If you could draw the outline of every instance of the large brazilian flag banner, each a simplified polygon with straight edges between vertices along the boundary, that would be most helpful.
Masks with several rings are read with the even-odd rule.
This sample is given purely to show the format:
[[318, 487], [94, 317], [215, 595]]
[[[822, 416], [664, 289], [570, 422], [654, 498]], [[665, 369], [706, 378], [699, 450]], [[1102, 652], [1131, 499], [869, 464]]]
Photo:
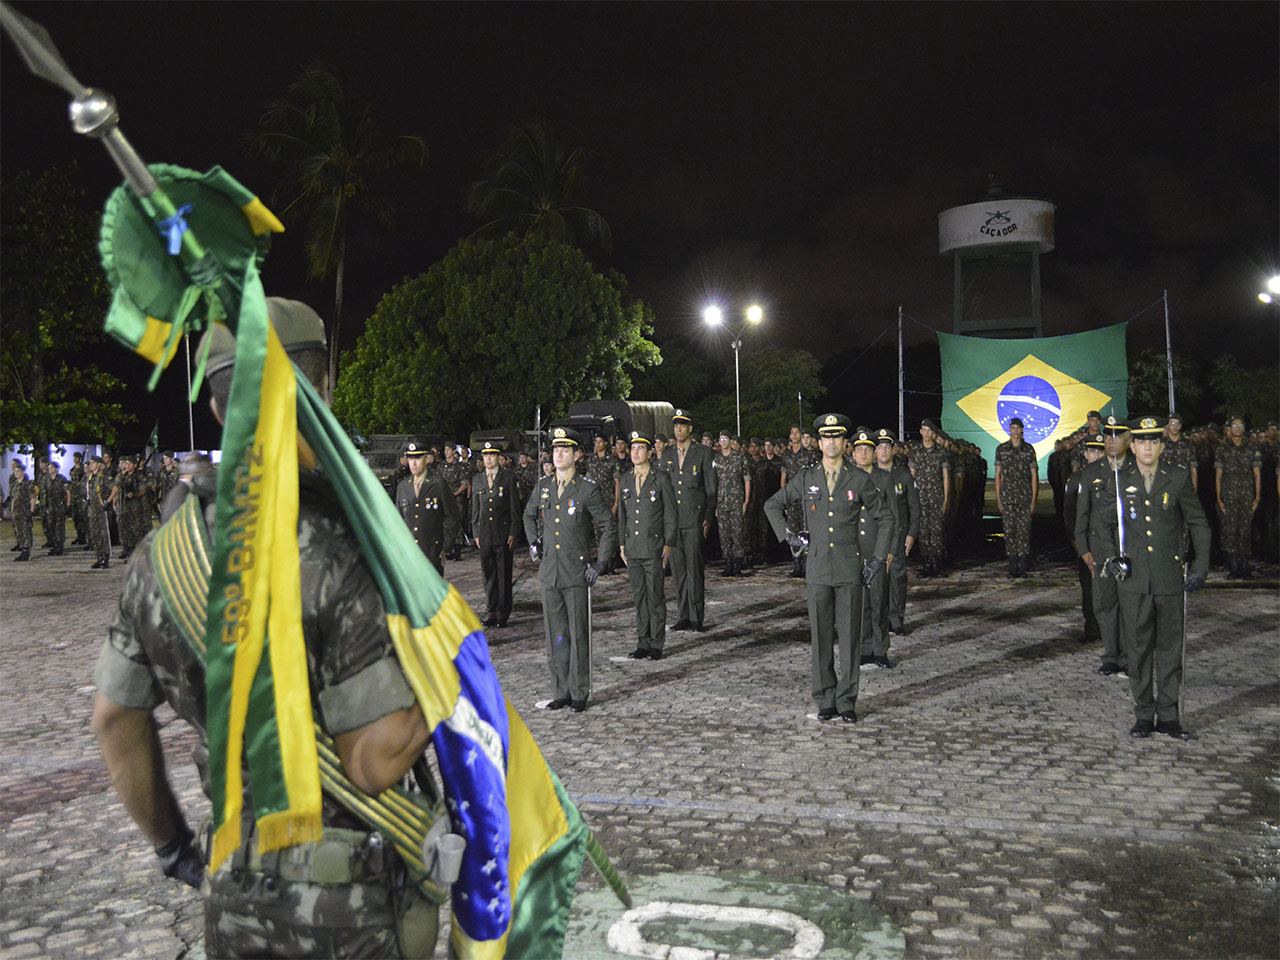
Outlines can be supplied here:
[[1009, 438], [1008, 424], [1015, 416], [1023, 422], [1025, 441], [1032, 444], [1041, 463], [1053, 452], [1055, 441], [1069, 436], [1085, 424], [1089, 410], [1097, 410], [1104, 416], [1127, 417], [1127, 393], [1126, 324], [1122, 323], [1094, 331], [1047, 338], [999, 340], [939, 333], [943, 389], [942, 428], [949, 434], [979, 446], [993, 476], [995, 447]]

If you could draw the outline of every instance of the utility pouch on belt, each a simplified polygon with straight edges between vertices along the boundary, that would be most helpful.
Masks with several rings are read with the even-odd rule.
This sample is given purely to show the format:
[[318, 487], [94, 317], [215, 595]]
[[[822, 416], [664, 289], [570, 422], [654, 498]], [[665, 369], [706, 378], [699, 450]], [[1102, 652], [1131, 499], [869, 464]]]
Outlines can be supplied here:
[[[315, 730], [321, 789], [376, 834], [380, 834], [401, 859], [410, 879], [424, 897], [439, 905], [448, 897], [448, 884], [440, 882], [424, 860], [424, 844], [437, 821], [449, 822], [441, 798], [430, 776], [417, 776], [421, 794], [395, 785], [375, 797], [365, 793], [345, 776], [334, 740], [317, 724]], [[187, 497], [172, 517], [158, 530], [151, 544], [152, 564], [165, 606], [184, 641], [203, 659], [205, 614], [211, 570], [211, 547], [197, 496]], [[358, 882], [368, 868], [362, 858], [357, 868], [345, 845], [357, 836], [361, 845], [370, 834], [327, 827], [320, 843], [295, 845], [280, 851], [280, 878], [303, 880], [314, 882]], [[241, 869], [257, 870], [262, 867], [261, 857], [254, 866], [256, 844], [251, 842], [235, 855], [242, 860]], [[363, 850], [360, 856], [368, 856], [373, 851]]]

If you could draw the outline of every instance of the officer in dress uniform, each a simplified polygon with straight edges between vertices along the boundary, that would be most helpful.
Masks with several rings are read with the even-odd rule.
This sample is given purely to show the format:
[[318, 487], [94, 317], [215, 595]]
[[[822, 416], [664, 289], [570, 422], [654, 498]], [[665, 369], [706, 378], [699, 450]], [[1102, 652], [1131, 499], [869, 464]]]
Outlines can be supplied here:
[[[1207, 519], [1185, 469], [1160, 465], [1165, 424], [1159, 417], [1146, 416], [1129, 421], [1133, 458], [1118, 474], [1126, 549], [1132, 572], [1119, 582], [1120, 609], [1129, 643], [1129, 677], [1136, 719], [1130, 735], [1145, 739], [1153, 730], [1184, 741], [1191, 736], [1182, 728], [1179, 715], [1184, 637], [1184, 594], [1203, 587], [1209, 567], [1209, 531]], [[1190, 573], [1185, 573], [1182, 539], [1184, 522], [1190, 531], [1194, 552]]]
[[678, 593], [678, 619], [671, 629], [703, 631], [704, 625], [705, 588], [703, 547], [710, 529], [710, 514], [717, 497], [717, 481], [711, 448], [692, 441], [692, 419], [683, 409], [676, 409], [672, 417], [674, 440], [663, 452], [663, 467], [672, 481], [676, 496], [678, 531], [677, 542], [670, 556], [671, 567]]
[[880, 429], [876, 435], [875, 455], [878, 468], [889, 472], [891, 483], [890, 507], [895, 516], [895, 539], [889, 551], [893, 559], [886, 563], [889, 598], [889, 633], [905, 636], [905, 604], [907, 589], [907, 556], [919, 536], [921, 508], [913, 477], [907, 467], [895, 458], [895, 443], [893, 435], [888, 429]]
[[[863, 588], [883, 566], [892, 530], [890, 512], [871, 479], [863, 472], [846, 466], [843, 456], [850, 420], [841, 414], [826, 414], [815, 420], [823, 460], [800, 470], [764, 506], [776, 536], [798, 550], [806, 544], [801, 535], [787, 526], [786, 508], [800, 503], [808, 521], [806, 584], [811, 631], [811, 688], [821, 722], [839, 717], [846, 723], [855, 723], [859, 675], [858, 660], [861, 644]], [[864, 503], [881, 523], [875, 545], [869, 545], [865, 558], [860, 543], [858, 520]], [[834, 655], [836, 635], [839, 639], [840, 663], [837, 673]]]
[[[887, 567], [897, 556], [891, 551], [899, 539], [896, 529], [896, 516], [891, 475], [875, 463], [876, 440], [872, 432], [865, 427], [859, 427], [854, 434], [852, 457], [854, 467], [870, 477], [889, 513], [889, 520], [879, 519], [873, 505], [863, 504], [859, 516], [859, 540], [863, 557], [868, 557], [871, 545], [879, 539], [879, 528], [887, 522], [891, 531], [885, 561]], [[878, 570], [865, 588], [860, 669], [893, 668], [888, 657], [889, 635], [889, 602], [887, 570]]]
[[647, 435], [634, 430], [630, 435], [630, 458], [632, 470], [622, 475], [619, 482], [619, 522], [621, 557], [627, 569], [637, 619], [637, 648], [627, 656], [631, 659], [662, 660], [666, 625], [665, 591], [663, 570], [677, 539], [677, 509], [673, 484], [666, 473], [651, 466], [652, 442]]
[[1103, 430], [1105, 456], [1080, 471], [1077, 492], [1075, 539], [1077, 553], [1093, 577], [1091, 587], [1095, 617], [1102, 642], [1102, 662], [1097, 671], [1102, 676], [1127, 675], [1127, 649], [1115, 577], [1105, 574], [1104, 561], [1118, 554], [1114, 475], [1126, 465], [1129, 426], [1110, 415]]
[[[1064, 488], [1063, 507], [1063, 521], [1068, 539], [1077, 556], [1076, 567], [1081, 590], [1082, 615], [1084, 620], [1084, 629], [1081, 642], [1087, 644], [1101, 639], [1097, 617], [1094, 611], [1093, 590], [1093, 571], [1080, 557], [1076, 539], [1075, 526], [1077, 519], [1083, 469], [1072, 471]], [[1096, 462], [1104, 456], [1105, 442], [1103, 435], [1099, 433], [1084, 440], [1086, 466]]]
[[[556, 710], [571, 707], [574, 712], [585, 711], [590, 693], [590, 587], [594, 585], [605, 564], [590, 557], [593, 532], [599, 539], [601, 556], [610, 556], [614, 545], [612, 512], [598, 485], [575, 470], [575, 457], [582, 444], [578, 432], [568, 428], [555, 426], [552, 432], [553, 475], [541, 477], [525, 508], [523, 518], [533, 560], [541, 565], [539, 570], [552, 692], [547, 709]], [[541, 545], [537, 533], [541, 524]]]
[[439, 476], [427, 476], [431, 451], [418, 441], [411, 441], [406, 447], [404, 454], [410, 475], [397, 484], [395, 501], [401, 515], [421, 550], [439, 573], [443, 575], [446, 518], [457, 524], [460, 520], [455, 500]]
[[506, 627], [509, 620], [513, 604], [512, 591], [513, 548], [520, 521], [520, 509], [514, 473], [498, 465], [500, 450], [494, 442], [487, 440], [481, 451], [483, 469], [476, 473], [472, 481], [472, 501], [471, 524], [475, 542], [480, 551], [488, 611], [483, 623], [487, 626]]

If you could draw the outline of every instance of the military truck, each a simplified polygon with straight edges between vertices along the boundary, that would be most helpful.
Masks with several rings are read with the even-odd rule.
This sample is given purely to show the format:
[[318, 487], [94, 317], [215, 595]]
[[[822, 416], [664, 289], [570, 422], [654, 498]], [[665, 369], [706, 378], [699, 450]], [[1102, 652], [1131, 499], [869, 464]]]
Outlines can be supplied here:
[[611, 443], [615, 437], [627, 438], [634, 429], [652, 437], [657, 431], [669, 435], [674, 408], [670, 403], [659, 401], [629, 401], [596, 399], [574, 403], [570, 407], [568, 416], [549, 421], [548, 430], [561, 425], [581, 431], [585, 435], [601, 434]]
[[414, 441], [424, 444], [429, 447], [435, 445], [443, 446], [454, 441], [441, 435], [396, 434], [392, 435], [373, 435], [361, 451], [362, 457], [389, 495], [394, 498], [401, 468], [399, 460], [409, 442]]

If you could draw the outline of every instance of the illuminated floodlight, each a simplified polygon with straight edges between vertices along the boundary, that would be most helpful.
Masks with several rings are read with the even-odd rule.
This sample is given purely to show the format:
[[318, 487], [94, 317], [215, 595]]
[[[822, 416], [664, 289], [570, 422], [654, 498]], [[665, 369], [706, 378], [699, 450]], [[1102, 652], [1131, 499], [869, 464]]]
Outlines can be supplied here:
[[761, 322], [763, 318], [763, 309], [757, 304], [750, 305], [746, 312], [746, 318], [750, 323], [757, 324]]
[[714, 305], [705, 308], [703, 315], [705, 321], [708, 325], [715, 326], [721, 325], [723, 321], [723, 314], [721, 308]]
[[1267, 289], [1271, 294], [1280, 295], [1280, 275], [1276, 276], [1272, 276], [1267, 282]]
[[1258, 298], [1262, 303], [1267, 304], [1273, 303], [1273, 299], [1272, 295], [1264, 291], [1258, 294]]

